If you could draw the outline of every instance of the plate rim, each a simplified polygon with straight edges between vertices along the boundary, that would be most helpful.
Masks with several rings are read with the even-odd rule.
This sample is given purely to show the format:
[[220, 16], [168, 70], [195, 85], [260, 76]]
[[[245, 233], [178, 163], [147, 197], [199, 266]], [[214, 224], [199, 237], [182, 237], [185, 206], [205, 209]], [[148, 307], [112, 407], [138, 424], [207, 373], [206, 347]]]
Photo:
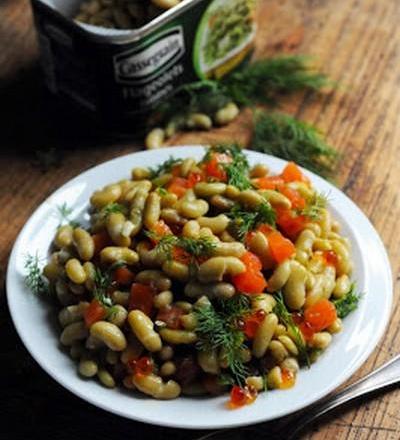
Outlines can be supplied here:
[[[86, 175], [107, 164], [109, 166], [114, 162], [140, 155], [155, 154], [156, 150], [151, 151], [139, 151], [120, 156], [91, 167], [67, 181], [50, 194], [30, 215], [19, 232], [14, 244], [7, 264], [6, 287], [7, 302], [13, 324], [22, 342], [30, 354], [45, 372], [53, 379], [70, 392], [101, 409], [128, 419], [165, 427], [191, 429], [209, 429], [232, 428], [274, 420], [296, 412], [313, 404], [345, 382], [354, 374], [373, 352], [381, 340], [390, 321], [393, 301], [393, 279], [390, 261], [385, 247], [379, 234], [368, 218], [358, 206], [339, 188], [334, 188], [339, 192], [341, 197], [355, 209], [363, 218], [373, 235], [380, 252], [386, 271], [385, 275], [388, 285], [388, 291], [385, 297], [384, 315], [381, 320], [378, 329], [374, 332], [371, 345], [358, 356], [357, 360], [347, 372], [346, 374], [339, 376], [337, 380], [324, 387], [324, 391], [315, 394], [312, 400], [303, 405], [298, 405], [290, 409], [277, 414], [270, 418], [266, 412], [265, 416], [249, 420], [241, 420], [239, 416], [237, 421], [226, 423], [195, 423], [187, 421], [177, 421], [172, 418], [168, 420], [157, 421], [157, 417], [151, 414], [147, 417], [137, 416], [133, 413], [128, 414], [114, 408], [106, 403], [97, 401], [95, 396], [85, 394], [69, 385], [68, 379], [64, 379], [62, 375], [55, 372], [35, 353], [34, 346], [26, 337], [23, 327], [16, 317], [15, 306], [9, 292], [12, 288], [13, 276], [18, 276], [16, 265], [17, 251], [24, 232], [34, 220], [35, 218], [54, 196]], [[163, 148], [164, 153], [179, 154], [185, 147], [185, 154], [190, 150], [195, 154], [199, 149], [204, 150], [204, 145], [184, 145]], [[267, 154], [245, 149], [244, 153], [264, 158], [266, 162], [271, 159], [285, 165], [287, 161]], [[311, 178], [313, 182], [333, 185], [308, 170], [302, 170]], [[60, 350], [61, 356], [65, 354]]]

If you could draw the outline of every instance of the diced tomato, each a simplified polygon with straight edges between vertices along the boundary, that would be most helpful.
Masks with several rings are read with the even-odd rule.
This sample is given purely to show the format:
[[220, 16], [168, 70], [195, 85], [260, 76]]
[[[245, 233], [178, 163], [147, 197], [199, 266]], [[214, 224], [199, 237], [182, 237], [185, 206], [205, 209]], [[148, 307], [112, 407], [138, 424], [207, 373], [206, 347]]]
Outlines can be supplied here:
[[333, 303], [326, 299], [321, 299], [314, 304], [308, 307], [304, 311], [304, 319], [307, 324], [316, 332], [322, 331], [331, 325], [337, 318], [336, 308]]
[[258, 256], [253, 253], [249, 251], [245, 252], [240, 258], [240, 259], [245, 265], [247, 269], [252, 270], [258, 271], [262, 269], [262, 264]]
[[286, 182], [302, 182], [309, 183], [309, 179], [305, 176], [297, 165], [293, 162], [289, 162], [286, 166], [281, 174], [282, 179]]
[[168, 328], [174, 329], [178, 329], [181, 327], [180, 318], [185, 312], [180, 308], [172, 305], [173, 306], [166, 306], [161, 308], [158, 313], [156, 319], [161, 321], [165, 323]]
[[297, 190], [294, 189], [284, 185], [282, 185], [278, 187], [278, 188], [281, 193], [289, 199], [292, 205], [292, 209], [301, 209], [305, 208], [306, 204], [306, 201]]
[[87, 309], [85, 310], [84, 315], [84, 319], [86, 327], [90, 328], [94, 323], [103, 319], [106, 315], [106, 310], [104, 306], [97, 300], [93, 299]]
[[94, 255], [98, 255], [102, 249], [106, 247], [112, 243], [111, 239], [108, 233], [105, 230], [100, 232], [93, 235], [92, 234], [92, 238], [94, 243]]
[[173, 260], [183, 264], [188, 265], [192, 261], [192, 257], [188, 252], [181, 248], [176, 246], [174, 246], [172, 250], [172, 258]]
[[298, 326], [300, 330], [305, 341], [310, 341], [313, 337], [315, 333], [315, 332], [313, 329], [307, 322], [303, 321], [302, 322], [298, 324]]
[[279, 264], [294, 255], [296, 251], [294, 244], [288, 239], [284, 237], [281, 233], [277, 231], [272, 231], [268, 236], [268, 242], [271, 254], [274, 260]]
[[181, 164], [176, 164], [178, 165], [173, 166], [170, 171], [171, 174], [175, 177], [179, 177], [179, 176], [181, 172]]
[[214, 153], [209, 161], [204, 164], [204, 170], [207, 176], [223, 182], [227, 181], [227, 175], [223, 167], [223, 164], [227, 164], [232, 162], [232, 158], [228, 155], [223, 153]]
[[232, 277], [232, 281], [237, 290], [245, 294], [258, 294], [263, 292], [267, 285], [267, 283], [261, 271], [253, 270], [248, 270]]
[[295, 384], [295, 380], [296, 378], [294, 372], [288, 369], [284, 368], [283, 367], [281, 371], [282, 383], [279, 388], [282, 389], [288, 389], [294, 386]]
[[144, 356], [138, 359], [130, 359], [128, 362], [128, 366], [134, 375], [148, 375], [152, 373], [154, 368], [154, 365], [152, 359], [146, 356]]
[[282, 208], [276, 208], [276, 222], [279, 228], [285, 236], [289, 237], [290, 239], [294, 241], [302, 230], [304, 229], [309, 220], [308, 220], [306, 216], [301, 215], [297, 215], [292, 211], [288, 209]]
[[336, 268], [337, 268], [338, 262], [338, 257], [336, 253], [334, 251], [330, 250], [328, 251], [324, 251], [323, 253], [323, 257], [326, 263], [326, 265], [330, 265], [335, 267]]
[[159, 237], [163, 237], [163, 236], [172, 234], [172, 232], [170, 228], [163, 220], [158, 220], [152, 228], [152, 232], [153, 232]]
[[187, 178], [188, 183], [187, 184], [188, 189], [189, 188], [193, 188], [195, 185], [203, 180], [203, 178], [202, 174], [198, 173], [190, 172]]
[[265, 311], [260, 309], [256, 312], [246, 317], [243, 322], [243, 327], [242, 329], [244, 333], [248, 339], [253, 339], [255, 336], [260, 325], [263, 321], [264, 320], [266, 315]]
[[131, 287], [130, 301], [129, 306], [129, 310], [133, 310], [137, 309], [140, 310], [149, 316], [151, 313], [153, 306], [153, 299], [155, 294], [155, 290], [152, 286], [139, 283], [133, 283]]
[[267, 177], [263, 177], [255, 179], [254, 180], [256, 186], [260, 189], [265, 189], [276, 190], [279, 186], [284, 184], [284, 180], [279, 176], [269, 176]]
[[187, 190], [187, 186], [188, 182], [187, 179], [180, 177], [173, 177], [166, 188], [168, 192], [170, 192], [174, 194], [179, 198], [180, 198], [185, 194]]
[[257, 231], [261, 232], [266, 236], [267, 236], [274, 230], [270, 225], [266, 224], [262, 224], [257, 227]]
[[115, 270], [113, 274], [113, 278], [118, 284], [125, 285], [123, 286], [129, 285], [134, 281], [134, 277], [135, 277], [134, 273], [126, 267], [120, 267]]
[[231, 390], [230, 396], [230, 400], [228, 403], [228, 407], [231, 409], [235, 409], [251, 403], [256, 399], [257, 395], [257, 391], [252, 387], [244, 386], [246, 387], [241, 387], [234, 385]]

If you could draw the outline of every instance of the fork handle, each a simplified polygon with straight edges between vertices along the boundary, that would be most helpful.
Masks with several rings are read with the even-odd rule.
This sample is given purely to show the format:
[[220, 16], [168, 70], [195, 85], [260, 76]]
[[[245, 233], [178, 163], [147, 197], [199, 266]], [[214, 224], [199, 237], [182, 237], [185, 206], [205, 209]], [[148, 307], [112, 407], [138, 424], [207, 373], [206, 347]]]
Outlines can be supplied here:
[[304, 411], [301, 416], [297, 419], [297, 423], [290, 419], [288, 423], [292, 424], [296, 427], [287, 435], [286, 439], [291, 440], [298, 438], [298, 434], [309, 424], [318, 418], [341, 405], [353, 400], [359, 397], [395, 384], [400, 382], [400, 355], [398, 355], [388, 362], [355, 383], [350, 385], [338, 393], [323, 399]]

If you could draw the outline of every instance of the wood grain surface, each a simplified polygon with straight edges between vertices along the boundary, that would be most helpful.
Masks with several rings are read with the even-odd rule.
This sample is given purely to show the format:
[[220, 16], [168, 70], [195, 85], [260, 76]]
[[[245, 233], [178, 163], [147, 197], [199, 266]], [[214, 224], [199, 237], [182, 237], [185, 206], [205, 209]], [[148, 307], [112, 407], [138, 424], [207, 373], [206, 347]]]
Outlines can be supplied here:
[[[337, 174], [339, 185], [365, 212], [379, 232], [388, 250], [394, 276], [394, 303], [392, 319], [384, 338], [364, 365], [350, 381], [359, 378], [400, 352], [400, 313], [398, 296], [400, 292], [400, 125], [398, 120], [400, 113], [400, 1], [394, 0], [262, 0], [256, 52], [258, 56], [284, 52], [305, 53], [317, 56], [318, 62], [333, 79], [342, 85], [329, 95], [301, 94], [285, 102], [284, 108], [299, 117], [316, 124], [326, 133], [329, 140], [344, 156]], [[0, 274], [2, 286], [9, 254], [19, 231], [36, 207], [54, 190], [73, 176], [98, 163], [141, 148], [139, 139], [119, 142], [95, 135], [87, 121], [72, 122], [71, 115], [60, 113], [54, 118], [42, 89], [40, 71], [37, 65], [38, 53], [28, 0], [0, 0]], [[0, 328], [2, 339], [0, 354], [0, 437], [6, 439], [33, 438], [48, 439], [163, 439], [192, 439], [194, 432], [158, 428], [117, 418], [85, 403], [69, 393], [51, 379], [37, 366], [24, 349], [11, 324], [2, 287], [0, 297]], [[330, 415], [303, 435], [304, 439], [395, 440], [400, 438], [400, 391], [392, 390], [370, 399], [358, 402]], [[245, 113], [240, 119], [228, 127], [207, 134], [189, 133], [170, 140], [175, 144], [234, 138], [248, 143], [250, 136], [246, 122], [248, 117]], [[265, 425], [266, 437], [276, 424]]]

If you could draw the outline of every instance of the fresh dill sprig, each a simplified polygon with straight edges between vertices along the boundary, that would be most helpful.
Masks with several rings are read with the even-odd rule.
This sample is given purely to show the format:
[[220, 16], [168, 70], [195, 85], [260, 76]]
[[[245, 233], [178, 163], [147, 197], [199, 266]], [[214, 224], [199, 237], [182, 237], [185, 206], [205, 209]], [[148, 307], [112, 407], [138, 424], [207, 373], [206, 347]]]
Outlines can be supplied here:
[[182, 159], [175, 158], [171, 157], [159, 165], [155, 168], [150, 168], [150, 179], [153, 179], [163, 174], [170, 172], [174, 166], [182, 162]]
[[112, 213], [121, 213], [125, 215], [127, 215], [128, 211], [127, 207], [119, 203], [110, 203], [106, 205], [100, 210], [100, 214], [101, 218], [105, 219]]
[[47, 295], [51, 293], [50, 285], [47, 280], [42, 273], [40, 266], [40, 258], [36, 253], [35, 255], [27, 254], [25, 258], [24, 268], [27, 272], [25, 279], [25, 283], [28, 288], [35, 294], [40, 295], [45, 294]]
[[318, 129], [307, 123], [298, 120], [292, 116], [280, 113], [270, 113], [262, 110], [255, 112], [254, 123], [254, 130], [252, 144], [252, 149], [268, 154], [292, 161], [322, 176], [327, 177], [331, 176], [338, 159], [338, 153], [330, 146], [326, 143]]
[[293, 337], [299, 352], [299, 359], [305, 363], [309, 368], [310, 364], [310, 360], [309, 355], [300, 330], [298, 326], [294, 322], [291, 314], [288, 310], [284, 301], [283, 296], [280, 291], [277, 295], [273, 295], [276, 301], [276, 304], [273, 311], [277, 316], [281, 322], [285, 325]]
[[70, 219], [70, 215], [71, 216], [73, 212], [73, 208], [69, 207], [65, 201], [62, 205], [57, 205], [57, 211], [60, 221], [59, 227], [65, 224], [68, 224], [74, 228], [79, 227], [80, 223], [76, 221]]
[[356, 286], [353, 282], [349, 291], [346, 295], [339, 299], [332, 301], [336, 308], [337, 316], [342, 319], [349, 315], [353, 311], [358, 307], [358, 304], [361, 298], [361, 295], [355, 292]]
[[321, 215], [321, 211], [327, 206], [328, 200], [328, 196], [321, 193], [315, 192], [312, 198], [309, 202], [306, 207], [300, 210], [299, 214], [307, 217], [315, 221], [319, 219]]
[[236, 238], [242, 241], [245, 239], [247, 233], [253, 230], [258, 226], [262, 224], [268, 224], [274, 226], [276, 216], [275, 212], [269, 202], [265, 201], [257, 207], [257, 211], [246, 211], [239, 205], [234, 205], [233, 207], [227, 215], [231, 219], [229, 225], [229, 229]]
[[94, 286], [92, 292], [94, 299], [98, 300], [107, 310], [108, 313], [112, 313], [113, 302], [108, 294], [108, 290], [113, 282], [112, 275], [113, 271], [121, 267], [125, 266], [125, 262], [119, 261], [112, 264], [107, 270], [103, 271], [97, 267], [94, 274]]
[[319, 90], [327, 86], [332, 86], [333, 84], [325, 74], [314, 71], [311, 67], [310, 58], [305, 56], [297, 55], [283, 56], [255, 61], [247, 65], [241, 69], [233, 72], [222, 80], [222, 85], [226, 95], [230, 96], [235, 102], [241, 105], [268, 104], [275, 103], [275, 99], [278, 94], [287, 93], [308, 89], [313, 90]]
[[[196, 333], [199, 338], [196, 347], [199, 351], [214, 350], [223, 350], [223, 355], [226, 361], [229, 374], [233, 379], [234, 383], [243, 384], [247, 373], [247, 369], [242, 359], [242, 351], [245, 347], [244, 342], [244, 335], [242, 331], [237, 328], [237, 319], [249, 313], [251, 311], [249, 298], [244, 295], [237, 295], [232, 298], [223, 300], [218, 300], [215, 305], [210, 304], [195, 308], [194, 312], [197, 319]], [[225, 375], [225, 379], [229, 376]]]
[[180, 237], [170, 234], [159, 236], [153, 232], [147, 231], [144, 233], [149, 237], [158, 240], [155, 249], [159, 255], [165, 255], [168, 259], [172, 259], [173, 255], [172, 254], [174, 248], [177, 247], [182, 249], [192, 256], [193, 263], [195, 263], [196, 258], [202, 256], [208, 256], [212, 254], [216, 246], [216, 242], [209, 237], [200, 237], [196, 239], [194, 238], [180, 236]]

